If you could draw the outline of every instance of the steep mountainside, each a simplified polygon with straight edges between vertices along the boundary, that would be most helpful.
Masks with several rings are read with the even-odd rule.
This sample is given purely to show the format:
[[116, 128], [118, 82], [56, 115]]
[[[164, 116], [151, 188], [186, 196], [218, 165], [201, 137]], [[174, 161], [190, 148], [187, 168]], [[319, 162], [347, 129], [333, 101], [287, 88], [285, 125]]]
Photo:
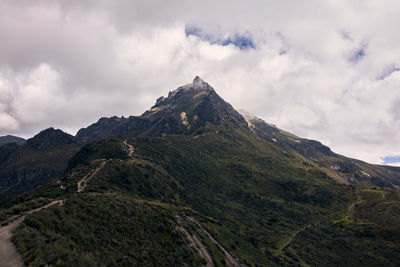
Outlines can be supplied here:
[[32, 189], [41, 184], [45, 184], [58, 176], [63, 174], [69, 160], [78, 150], [79, 146], [76, 138], [59, 130], [50, 128], [41, 132], [32, 138], [28, 139], [24, 145], [19, 145], [12, 143], [0, 146], [0, 203], [9, 197], [27, 190]]
[[311, 166], [319, 168], [325, 172], [334, 179], [340, 182], [353, 184], [362, 187], [367, 187], [374, 186], [390, 188], [397, 190], [400, 189], [400, 168], [375, 165], [342, 156], [333, 152], [327, 147], [323, 145], [318, 141], [301, 138], [286, 132], [255, 117], [247, 116], [248, 123], [253, 132], [265, 140], [278, 146], [289, 155], [298, 155], [304, 158], [304, 166]]
[[[1, 154], [5, 159], [0, 167], [4, 170], [34, 168], [55, 169], [57, 174], [35, 189], [5, 197], [0, 214], [0, 220], [4, 224], [29, 212], [16, 230], [12, 240], [27, 266], [190, 266], [397, 266], [400, 261], [400, 216], [399, 173], [398, 169], [372, 165], [338, 155], [317, 141], [303, 139], [283, 131], [256, 118], [244, 117], [223, 100], [207, 83], [196, 77], [193, 82], [169, 93], [167, 98], [159, 98], [153, 107], [140, 116], [125, 118], [102, 118], [96, 123], [79, 131], [76, 138], [53, 129], [45, 130], [22, 146], [10, 146]], [[56, 200], [64, 200], [60, 204], [35, 212], [30, 212]]]
[[197, 76], [193, 82], [170, 92], [167, 98], [160, 97], [152, 108], [139, 117], [120, 118], [116, 117], [102, 118], [98, 122], [78, 131], [77, 137], [84, 139], [96, 139], [114, 135], [127, 137], [146, 136], [161, 136], [173, 134], [198, 135], [214, 131], [218, 128], [225, 128], [229, 126], [236, 128], [250, 131], [282, 150], [289, 156], [297, 155], [303, 157], [305, 166], [310, 165], [321, 169], [338, 182], [355, 184], [364, 187], [375, 186], [399, 189], [400, 183], [400, 168], [373, 165], [354, 159], [344, 157], [333, 152], [329, 148], [314, 140], [303, 139], [269, 124], [258, 118], [249, 116], [245, 114], [244, 117], [216, 94], [215, 90]]

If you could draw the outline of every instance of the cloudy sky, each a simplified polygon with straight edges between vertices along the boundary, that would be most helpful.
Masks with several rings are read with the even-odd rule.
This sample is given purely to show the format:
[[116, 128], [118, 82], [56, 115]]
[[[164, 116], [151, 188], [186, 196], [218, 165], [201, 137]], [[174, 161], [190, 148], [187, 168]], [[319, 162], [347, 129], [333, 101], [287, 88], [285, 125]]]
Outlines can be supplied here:
[[339, 153], [371, 162], [398, 164], [400, 151], [400, 31], [400, 2], [388, 0], [310, 0], [288, 1], [248, 0], [244, 1], [222, 0], [177, 0], [61, 1], [1, 0], [0, 5], [0, 135], [11, 134], [30, 137], [45, 128], [52, 126], [74, 134], [79, 128], [89, 125], [103, 116], [120, 116], [139, 115], [155, 103], [155, 99], [182, 85], [191, 82], [197, 74], [214, 87], [220, 95], [238, 109], [243, 109], [302, 137], [317, 139]]

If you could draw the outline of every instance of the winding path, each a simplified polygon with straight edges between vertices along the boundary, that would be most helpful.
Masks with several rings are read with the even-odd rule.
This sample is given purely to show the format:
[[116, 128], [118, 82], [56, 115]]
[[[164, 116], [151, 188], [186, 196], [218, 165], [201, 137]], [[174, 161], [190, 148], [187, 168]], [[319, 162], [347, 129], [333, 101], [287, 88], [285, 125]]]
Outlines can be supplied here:
[[[22, 258], [19, 254], [14, 244], [11, 240], [12, 235], [12, 231], [18, 227], [22, 223], [25, 218], [27, 214], [31, 214], [33, 213], [57, 204], [63, 205], [64, 200], [56, 200], [42, 207], [31, 210], [26, 212], [19, 216], [15, 216], [15, 219], [11, 221], [11, 222], [4, 226], [0, 227], [0, 267], [21, 267], [25, 265]], [[77, 182], [77, 193], [82, 192], [86, 188], [88, 181], [94, 177], [106, 164], [107, 160], [103, 160], [99, 165], [94, 171], [88, 173], [87, 175]], [[124, 141], [124, 146], [127, 150], [128, 155], [132, 157], [134, 150], [133, 146]]]
[[11, 239], [12, 235], [12, 231], [22, 223], [25, 218], [27, 214], [33, 213], [57, 204], [62, 205], [64, 200], [56, 200], [42, 207], [29, 211], [18, 217], [7, 225], [0, 228], [0, 267], [21, 267], [25, 265], [22, 258], [17, 251], [15, 246]]
[[134, 147], [130, 144], [126, 141], [128, 140], [124, 140], [123, 143], [123, 147], [126, 151], [129, 156], [132, 157], [134, 152]]
[[354, 213], [355, 205], [361, 204], [361, 203], [365, 201], [359, 199], [358, 200], [354, 202], [348, 206], [347, 213], [348, 213], [346, 217], [350, 220], [353, 220], [354, 222]]
[[278, 250], [276, 254], [280, 252], [290, 244], [299, 233], [307, 229], [307, 228], [311, 227], [311, 224], [309, 224], [300, 229], [294, 232], [288, 239]]
[[233, 257], [215, 238], [205, 229], [204, 228], [199, 222], [192, 217], [187, 217], [189, 220], [197, 225], [201, 232], [207, 236], [209, 240], [219, 247], [220, 250], [224, 253], [224, 257], [226, 264], [226, 266], [241, 266], [241, 264], [235, 259]]
[[246, 266], [239, 263], [220, 243], [200, 224], [195, 218], [187, 216], [185, 222], [180, 216], [176, 215], [177, 220], [179, 224], [177, 227], [178, 230], [185, 234], [187, 239], [188, 239], [189, 243], [192, 248], [196, 249], [199, 254], [206, 262], [205, 266], [210, 267], [215, 266], [212, 257], [209, 252], [207, 248], [201, 240], [196, 231], [192, 232], [186, 229], [192, 229], [189, 224], [196, 225], [200, 232], [204, 235], [213, 243], [223, 252], [226, 266], [232, 267], [239, 266]]
[[187, 223], [183, 221], [181, 217], [177, 215], [176, 216], [177, 220], [179, 224], [179, 226], [177, 226], [177, 230], [178, 230], [185, 234], [186, 237], [189, 242], [190, 246], [198, 252], [201, 257], [205, 260], [206, 264], [202, 266], [210, 267], [215, 267], [212, 257], [206, 247], [201, 240], [199, 236], [195, 233], [191, 233], [187, 230], [186, 230], [185, 226], [187, 226]]
[[86, 187], [88, 182], [104, 167], [107, 161], [108, 160], [105, 160], [100, 163], [100, 164], [94, 171], [90, 172], [80, 180], [78, 181], [77, 186], [78, 187], [77, 192], [79, 193], [83, 191]]

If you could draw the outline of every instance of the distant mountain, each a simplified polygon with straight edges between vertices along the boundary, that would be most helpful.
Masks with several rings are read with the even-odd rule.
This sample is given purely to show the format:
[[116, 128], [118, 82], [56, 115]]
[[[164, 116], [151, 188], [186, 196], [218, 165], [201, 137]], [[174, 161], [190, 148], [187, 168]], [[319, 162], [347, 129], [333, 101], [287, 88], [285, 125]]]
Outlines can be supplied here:
[[26, 141], [25, 139], [20, 137], [9, 135], [5, 136], [0, 136], [0, 146], [5, 145], [3, 144], [15, 143], [19, 145], [21, 145], [25, 143]]
[[256, 117], [247, 116], [247, 120], [252, 131], [260, 137], [269, 142], [279, 147], [289, 156], [300, 155], [303, 159], [303, 165], [316, 167], [321, 169], [338, 182], [348, 184], [353, 184], [362, 187], [378, 186], [385, 188], [392, 188], [398, 190], [400, 189], [400, 168], [370, 164], [362, 161], [346, 157], [332, 152], [330, 148], [317, 141], [301, 138], [280, 129], [275, 126], [271, 125]]
[[[23, 145], [7, 144], [0, 147], [0, 222], [6, 223], [27, 212], [31, 212], [16, 230], [12, 240], [27, 266], [224, 266], [397, 266], [400, 261], [400, 168], [373, 165], [336, 154], [331, 149], [317, 141], [301, 138], [280, 129], [256, 117], [240, 113], [222, 99], [210, 85], [196, 76], [193, 82], [170, 92], [167, 97], [160, 97], [154, 106], [140, 116], [102, 118], [97, 122], [80, 130], [75, 137], [61, 131], [50, 128], [41, 132]], [[54, 206], [33, 213], [46, 204]]]
[[77, 151], [79, 147], [78, 141], [75, 137], [57, 129], [49, 128], [41, 132], [20, 145], [12, 143], [0, 146], [0, 201], [6, 201], [8, 197], [15, 195], [34, 188], [39, 185], [47, 183], [58, 176], [63, 174], [67, 166], [68, 161]]
[[49, 148], [60, 145], [66, 145], [73, 144], [77, 142], [77, 138], [58, 129], [54, 129], [52, 127], [42, 131], [36, 135], [34, 137], [27, 140], [27, 145], [37, 149], [39, 150], [43, 150]]

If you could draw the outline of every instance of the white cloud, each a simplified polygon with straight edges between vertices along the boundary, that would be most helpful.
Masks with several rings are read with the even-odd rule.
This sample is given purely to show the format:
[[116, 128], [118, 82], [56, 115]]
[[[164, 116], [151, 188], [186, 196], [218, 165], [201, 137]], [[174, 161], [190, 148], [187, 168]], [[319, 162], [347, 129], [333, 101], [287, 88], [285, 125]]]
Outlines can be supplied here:
[[[213, 85], [219, 94], [236, 107], [244, 109], [298, 135], [319, 140], [332, 147], [334, 151], [376, 163], [384, 156], [400, 153], [399, 133], [400, 121], [400, 72], [394, 71], [400, 67], [400, 36], [396, 27], [400, 22], [400, 4], [396, 1], [295, 1], [203, 1], [199, 3], [188, 1], [72, 1], [58, 2], [18, 0], [0, 2], [0, 134], [14, 133], [27, 137], [46, 127], [55, 126], [72, 132], [95, 121], [102, 116], [139, 114], [153, 104], [156, 98], [192, 80], [197, 74]], [[240, 50], [231, 44], [226, 46], [212, 44], [197, 36], [185, 36], [186, 25], [198, 27], [214, 36], [225, 36], [239, 34], [252, 37], [257, 49]], [[351, 60], [362, 49], [364, 56]]]
[[12, 102], [12, 108], [15, 112], [16, 117], [21, 120], [21, 122], [35, 123], [37, 121], [45, 120], [55, 112], [57, 112], [66, 102], [62, 88], [59, 74], [47, 64], [43, 63], [25, 75], [17, 76], [13, 87], [16, 88], [16, 93]]
[[19, 125], [18, 121], [14, 118], [0, 109], [0, 129], [13, 130], [17, 129]]

